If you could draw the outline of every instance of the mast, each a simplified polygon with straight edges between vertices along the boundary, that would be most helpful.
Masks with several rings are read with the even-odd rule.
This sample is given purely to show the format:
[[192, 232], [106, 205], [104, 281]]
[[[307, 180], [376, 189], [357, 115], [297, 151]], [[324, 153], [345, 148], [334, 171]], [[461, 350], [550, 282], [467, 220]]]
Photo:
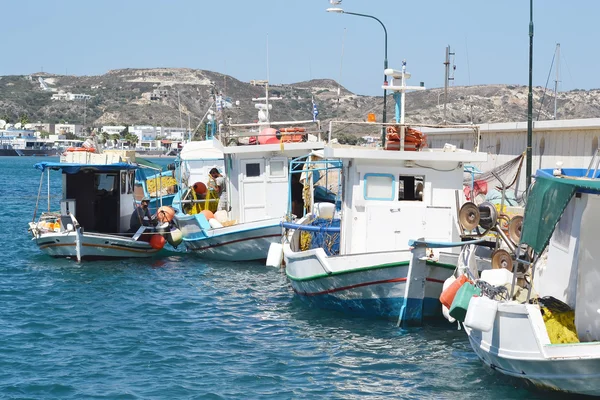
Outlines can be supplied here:
[[554, 115], [554, 120], [558, 119], [557, 118], [557, 106], [558, 90], [559, 80], [560, 58], [560, 43], [556, 43], [556, 57], [555, 55], [556, 62], [556, 71], [555, 88]]
[[526, 190], [528, 190], [531, 184], [532, 166], [532, 144], [533, 114], [532, 108], [533, 106], [532, 83], [533, 57], [533, 40], [534, 34], [533, 11], [533, 0], [530, 0], [530, 12], [529, 35], [529, 84], [528, 95], [527, 136], [526, 159]]

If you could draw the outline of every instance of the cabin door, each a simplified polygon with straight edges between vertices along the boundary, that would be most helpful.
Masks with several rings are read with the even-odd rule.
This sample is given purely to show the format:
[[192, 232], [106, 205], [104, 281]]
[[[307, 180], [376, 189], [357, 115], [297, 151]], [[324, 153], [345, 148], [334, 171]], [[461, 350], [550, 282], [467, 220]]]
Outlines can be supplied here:
[[424, 236], [424, 207], [412, 207], [404, 205], [400, 203], [388, 203], [388, 205], [369, 205], [366, 209], [367, 217], [366, 238], [366, 252], [388, 251], [408, 249], [408, 241], [411, 239], [417, 239]]
[[265, 159], [241, 160], [241, 184], [240, 199], [242, 222], [250, 222], [263, 219], [267, 216], [267, 212], [265, 168]]

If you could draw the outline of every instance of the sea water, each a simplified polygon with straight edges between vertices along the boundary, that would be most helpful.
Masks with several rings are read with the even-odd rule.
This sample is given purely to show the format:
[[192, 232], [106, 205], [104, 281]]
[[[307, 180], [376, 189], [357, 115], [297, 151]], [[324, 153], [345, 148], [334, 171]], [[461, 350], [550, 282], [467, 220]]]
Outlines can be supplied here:
[[[50, 258], [38, 250], [26, 229], [35, 209], [41, 173], [33, 168], [34, 162], [58, 160], [54, 158], [0, 157], [0, 225], [2, 244], [0, 270], [0, 398], [39, 399], [475, 399], [506, 399], [561, 398], [565, 396], [543, 392], [484, 367], [471, 349], [465, 333], [453, 325], [442, 323], [401, 331], [394, 321], [357, 318], [348, 315], [309, 308], [294, 296], [284, 274], [261, 263], [228, 264], [204, 261], [186, 252], [168, 252], [164, 257], [136, 260], [76, 262], [72, 260]], [[58, 209], [61, 179], [59, 172], [51, 172], [52, 210]], [[45, 174], [37, 213], [47, 209]]]

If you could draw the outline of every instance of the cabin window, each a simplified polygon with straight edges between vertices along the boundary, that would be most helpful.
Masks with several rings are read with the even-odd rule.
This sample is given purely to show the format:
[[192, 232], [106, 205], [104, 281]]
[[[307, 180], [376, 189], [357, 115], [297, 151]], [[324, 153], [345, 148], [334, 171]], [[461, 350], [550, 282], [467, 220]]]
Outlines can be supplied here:
[[127, 194], [130, 194], [134, 192], [135, 178], [135, 171], [131, 170], [129, 172], [129, 180], [128, 185]]
[[115, 184], [116, 179], [116, 175], [101, 174], [97, 174], [96, 177], [96, 185], [97, 191], [100, 191], [113, 192]]
[[127, 189], [127, 172], [123, 171], [121, 173], [121, 194], [125, 194]]
[[377, 174], [369, 173], [364, 175], [364, 196], [365, 200], [379, 200], [390, 201], [394, 200], [395, 194], [395, 187], [394, 176], [390, 174]]
[[285, 170], [285, 165], [283, 160], [278, 160], [276, 161], [270, 161], [270, 177], [277, 177], [282, 178], [286, 177]]
[[400, 175], [398, 179], [398, 201], [423, 201], [424, 181], [424, 176], [408, 176]]
[[258, 163], [250, 163], [246, 164], [246, 177], [258, 177], [261, 175], [260, 172], [260, 164]]

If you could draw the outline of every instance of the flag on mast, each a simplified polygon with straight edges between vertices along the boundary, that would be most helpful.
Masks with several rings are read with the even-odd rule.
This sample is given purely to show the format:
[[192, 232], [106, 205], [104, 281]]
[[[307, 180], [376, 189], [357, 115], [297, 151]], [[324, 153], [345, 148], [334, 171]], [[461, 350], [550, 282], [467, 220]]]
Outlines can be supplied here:
[[314, 100], [314, 97], [312, 97], [313, 115], [313, 121], [316, 122], [319, 113], [317, 107], [317, 106]]

